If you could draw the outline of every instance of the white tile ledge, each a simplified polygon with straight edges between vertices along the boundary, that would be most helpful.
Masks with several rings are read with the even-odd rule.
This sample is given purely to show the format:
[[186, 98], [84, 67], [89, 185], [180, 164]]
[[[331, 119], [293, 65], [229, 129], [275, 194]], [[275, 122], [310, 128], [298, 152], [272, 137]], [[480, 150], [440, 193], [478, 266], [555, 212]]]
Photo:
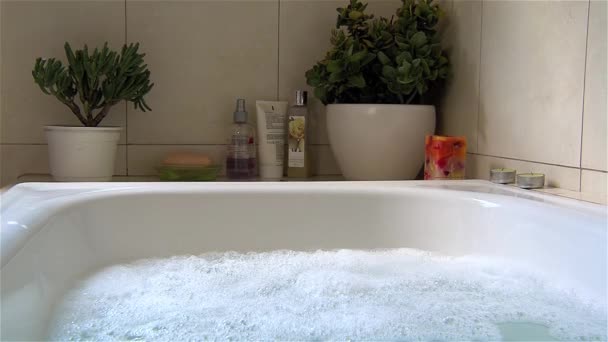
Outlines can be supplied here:
[[533, 190], [535, 191], [553, 195], [572, 199], [604, 205], [608, 205], [608, 193], [586, 192], [580, 192], [558, 188], [544, 188], [542, 189]]

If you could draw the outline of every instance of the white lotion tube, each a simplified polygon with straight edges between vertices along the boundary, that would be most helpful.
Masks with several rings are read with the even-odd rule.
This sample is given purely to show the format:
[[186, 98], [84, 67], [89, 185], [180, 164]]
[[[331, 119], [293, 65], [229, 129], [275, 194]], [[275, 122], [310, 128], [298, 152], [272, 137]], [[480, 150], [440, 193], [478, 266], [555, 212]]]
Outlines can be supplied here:
[[285, 101], [256, 101], [257, 121], [257, 129], [259, 144], [258, 162], [260, 175], [262, 179], [282, 179], [283, 173], [285, 134], [285, 126], [286, 114], [288, 103]]

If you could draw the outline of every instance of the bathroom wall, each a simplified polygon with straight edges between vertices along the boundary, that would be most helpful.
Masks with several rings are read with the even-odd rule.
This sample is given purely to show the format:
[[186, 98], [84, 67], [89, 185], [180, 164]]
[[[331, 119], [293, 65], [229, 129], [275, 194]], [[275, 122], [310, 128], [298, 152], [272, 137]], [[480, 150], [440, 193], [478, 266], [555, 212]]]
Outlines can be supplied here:
[[[187, 1], [174, 0], [156, 1], [127, 0], [113, 1], [43, 1], [1, 0], [2, 89], [1, 98], [1, 183], [8, 184], [24, 173], [48, 173], [47, 147], [42, 126], [54, 124], [71, 125], [79, 124], [71, 113], [53, 98], [43, 95], [31, 79], [31, 69], [37, 56], [63, 57], [63, 42], [68, 41], [74, 46], [97, 46], [106, 41], [116, 49], [126, 42], [140, 42], [155, 85], [147, 100], [154, 111], [144, 113], [124, 104], [115, 107], [103, 124], [125, 126], [119, 146], [115, 174], [120, 175], [152, 175], [166, 152], [182, 149], [205, 151], [220, 161], [223, 157], [227, 128], [231, 121], [236, 97], [247, 98], [251, 120], [255, 122], [254, 100], [258, 99], [289, 100], [293, 90], [306, 86], [304, 72], [323, 56], [329, 45], [330, 29], [335, 26], [336, 8], [345, 5], [348, 1], [275, 0], [209, 1], [205, 0]], [[313, 148], [315, 155], [314, 172], [319, 175], [339, 174], [326, 134], [323, 107], [313, 100]], [[400, 0], [380, 1], [372, 0], [368, 9], [379, 15], [391, 15], [400, 4]]]
[[577, 191], [606, 193], [607, 165], [607, 80], [607, 2], [603, 0], [578, 1], [468, 1], [455, 0], [452, 4], [451, 16], [445, 32], [455, 70], [441, 109], [442, 113], [439, 131], [451, 135], [465, 135], [468, 139], [468, 155], [467, 176], [471, 178], [488, 178], [490, 167], [510, 167], [522, 172], [541, 172], [546, 174], [549, 185]]
[[[114, 108], [104, 124], [125, 126], [119, 147], [116, 168], [116, 175], [151, 175], [165, 153], [178, 149], [204, 150], [221, 161], [224, 149], [225, 131], [230, 122], [235, 98], [241, 95], [249, 101], [248, 108], [255, 122], [253, 102], [257, 99], [289, 99], [293, 90], [305, 85], [304, 72], [323, 56], [329, 44], [329, 33], [335, 22], [335, 8], [346, 4], [348, 0], [228, 0], [162, 1], [116, 0], [42, 1], [0, 0], [0, 65], [0, 161], [1, 183], [6, 185], [25, 173], [49, 173], [43, 126], [53, 124], [78, 124], [72, 114], [55, 100], [42, 94], [31, 79], [31, 69], [37, 56], [63, 56], [63, 43], [99, 45], [106, 41], [116, 49], [126, 42], [141, 42], [156, 86], [147, 98], [154, 111], [143, 113], [123, 104]], [[445, 99], [440, 106], [439, 131], [446, 134], [468, 136], [468, 178], [486, 178], [491, 167], [502, 166], [547, 173], [549, 184], [572, 190], [605, 191], [607, 172], [606, 152], [606, 1], [514, 1], [442, 0], [441, 4], [447, 14], [442, 30], [455, 69]], [[324, 111], [317, 101], [312, 101], [316, 174], [330, 175], [339, 173], [329, 146], [324, 124]], [[392, 15], [400, 0], [371, 0], [369, 9], [377, 15]]]

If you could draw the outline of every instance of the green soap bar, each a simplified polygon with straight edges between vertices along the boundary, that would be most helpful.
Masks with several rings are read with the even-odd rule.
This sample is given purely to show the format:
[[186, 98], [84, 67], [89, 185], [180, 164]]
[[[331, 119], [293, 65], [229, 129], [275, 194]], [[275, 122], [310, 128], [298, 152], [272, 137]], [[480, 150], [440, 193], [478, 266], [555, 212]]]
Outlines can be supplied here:
[[160, 180], [163, 181], [215, 181], [221, 169], [222, 168], [219, 166], [193, 167], [183, 166], [162, 166], [158, 168]]

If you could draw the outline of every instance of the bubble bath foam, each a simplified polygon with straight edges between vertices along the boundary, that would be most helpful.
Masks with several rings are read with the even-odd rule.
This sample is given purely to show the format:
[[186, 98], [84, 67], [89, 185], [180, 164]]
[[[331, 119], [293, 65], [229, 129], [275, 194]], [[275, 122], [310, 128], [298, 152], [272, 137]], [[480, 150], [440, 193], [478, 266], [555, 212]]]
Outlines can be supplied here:
[[568, 289], [558, 288], [539, 275], [504, 261], [478, 257], [448, 257], [411, 249], [347, 250], [305, 252], [283, 251], [243, 254], [232, 252], [145, 260], [105, 268], [78, 282], [56, 305], [47, 336], [53, 340], [352, 340], [498, 340], [506, 338], [504, 331], [522, 328], [523, 339], [527, 330], [544, 330], [546, 335], [558, 340], [606, 340], [606, 305]]

